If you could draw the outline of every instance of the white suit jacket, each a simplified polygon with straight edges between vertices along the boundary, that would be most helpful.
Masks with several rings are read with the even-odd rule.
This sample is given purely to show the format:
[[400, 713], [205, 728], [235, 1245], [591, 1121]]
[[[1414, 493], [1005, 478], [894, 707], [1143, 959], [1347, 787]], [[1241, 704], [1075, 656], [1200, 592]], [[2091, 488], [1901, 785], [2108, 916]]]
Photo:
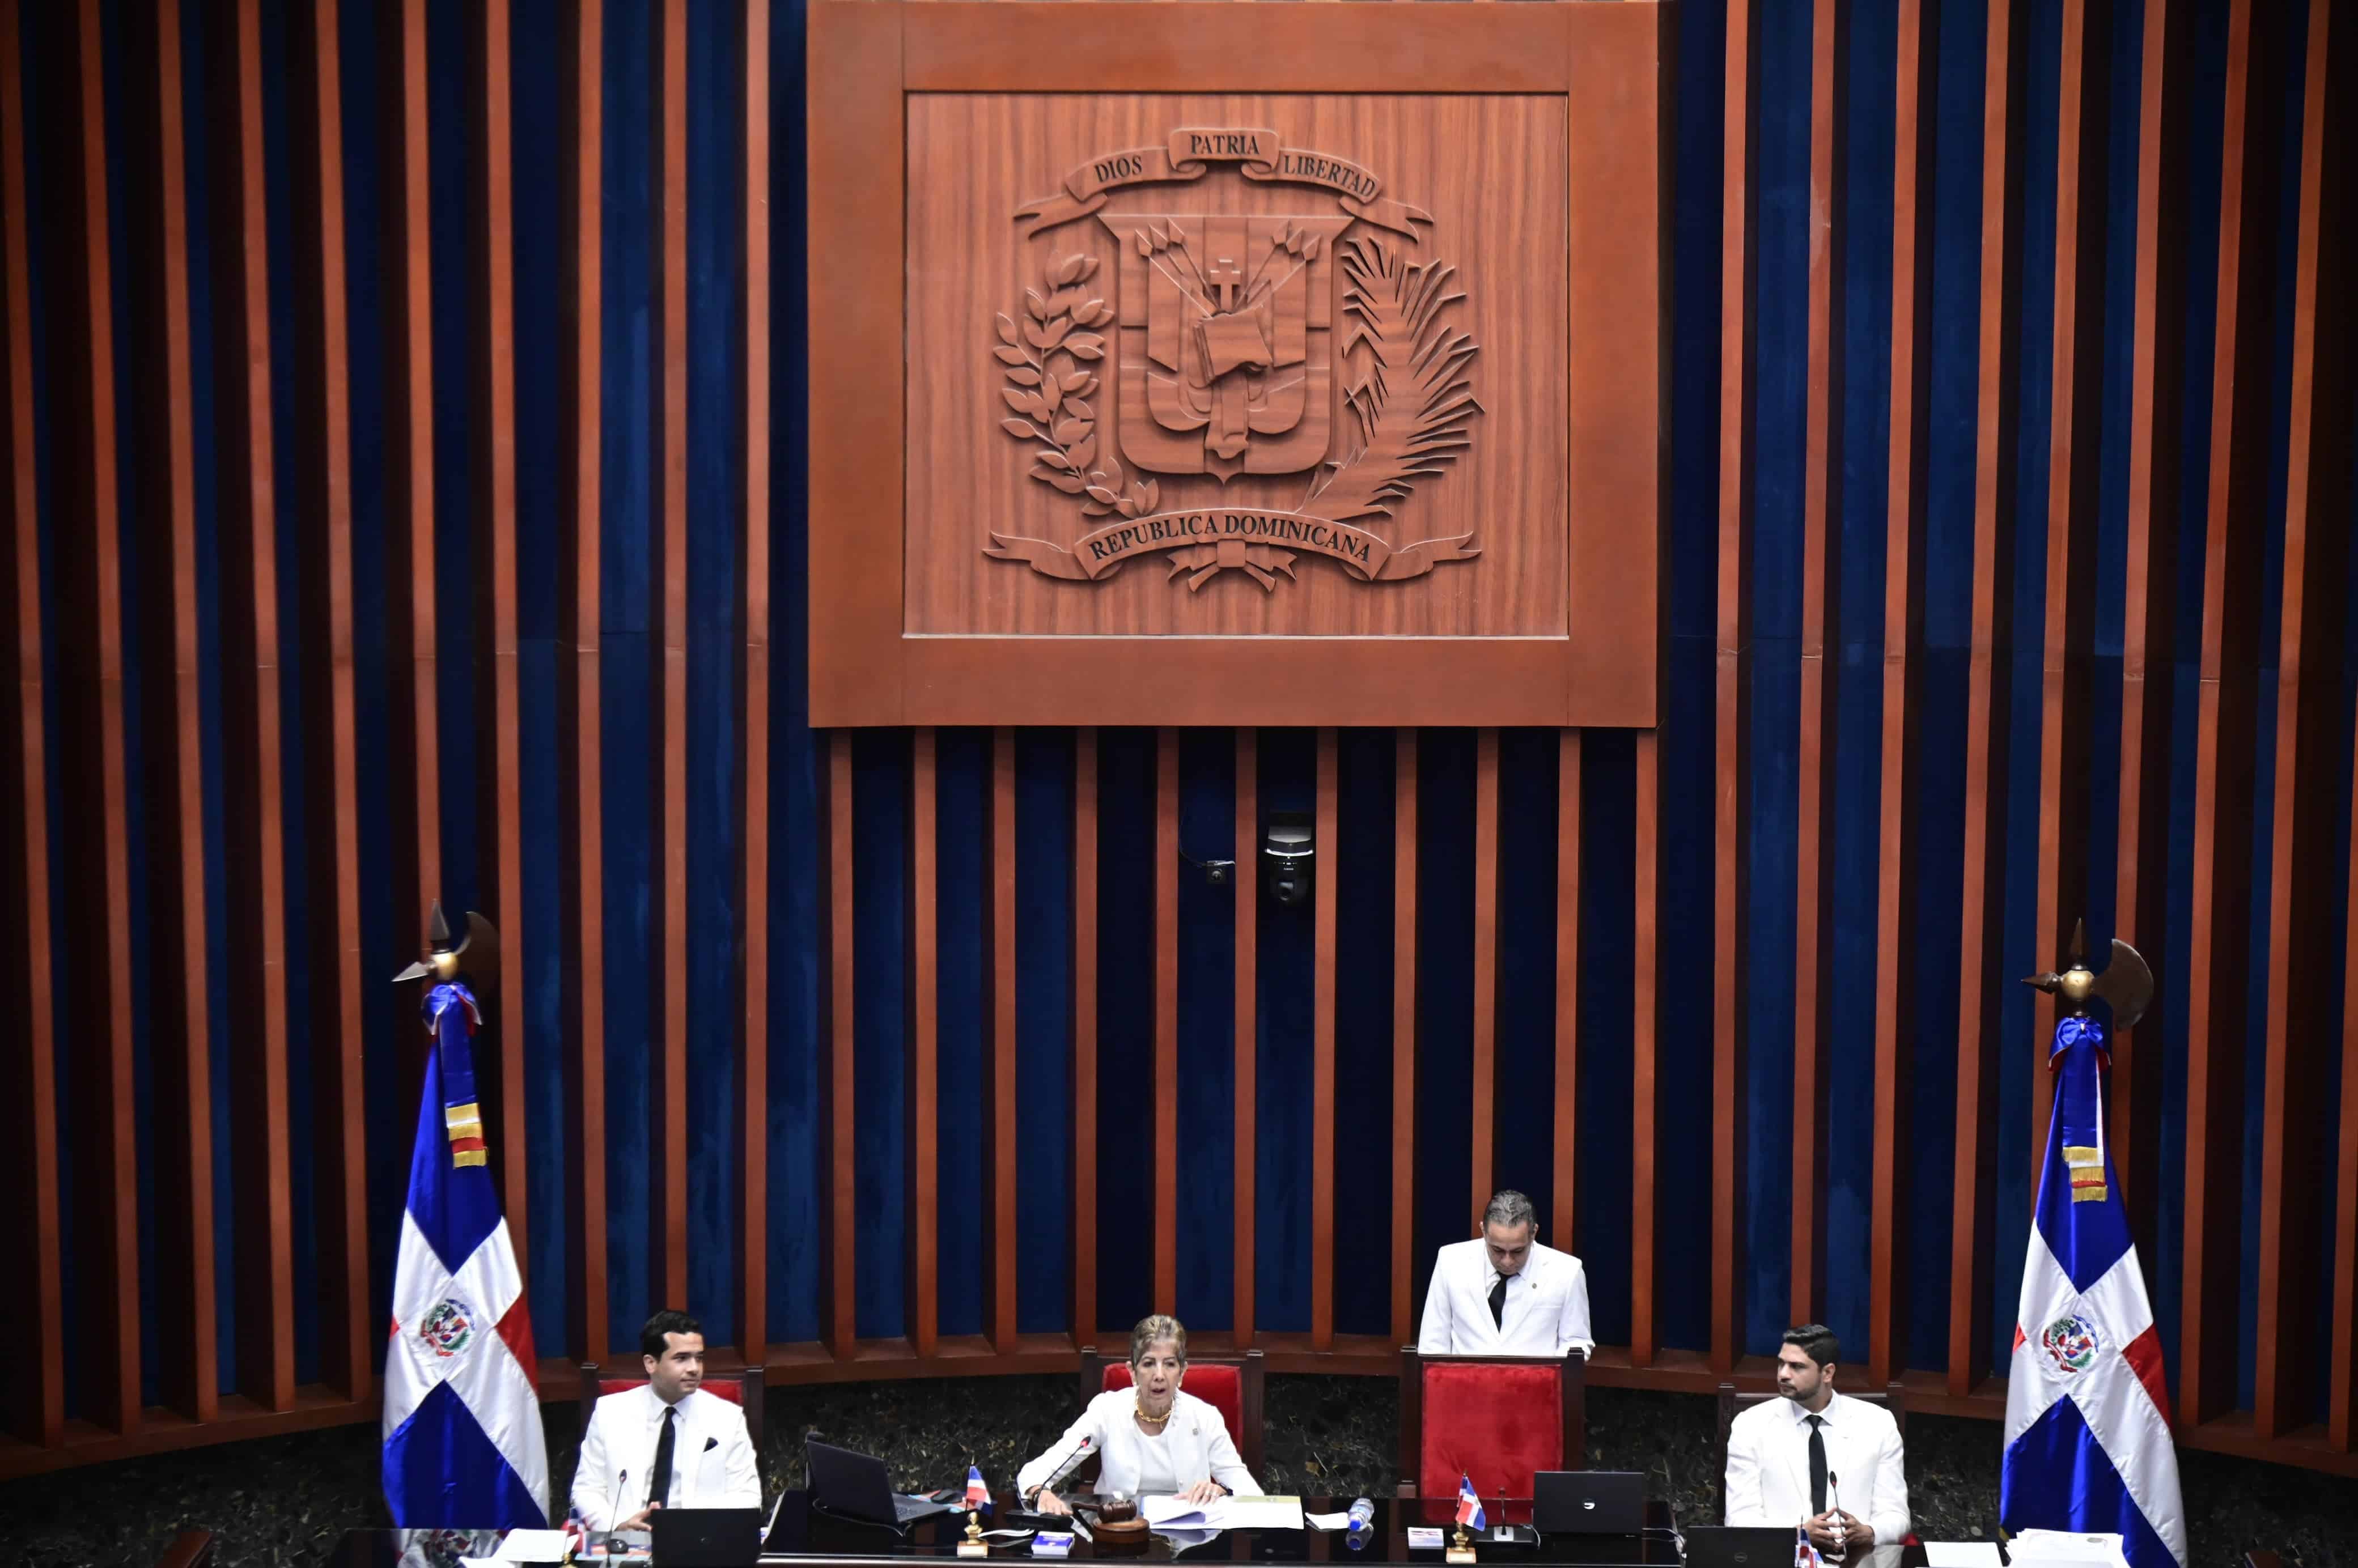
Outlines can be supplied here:
[[[600, 1398], [584, 1435], [570, 1499], [592, 1530], [607, 1530], [646, 1507], [656, 1444], [660, 1437], [660, 1401], [651, 1384]], [[759, 1475], [742, 1410], [738, 1404], [700, 1389], [680, 1400], [675, 1435], [673, 1506], [687, 1508], [760, 1508], [762, 1500]]]
[[1594, 1349], [1584, 1268], [1578, 1257], [1533, 1242], [1520, 1272], [1509, 1278], [1501, 1320], [1494, 1325], [1488, 1303], [1492, 1273], [1485, 1241], [1479, 1237], [1439, 1248], [1420, 1328], [1417, 1350], [1423, 1355], [1507, 1355], [1561, 1356], [1576, 1346], [1585, 1358]]
[[[1788, 1527], [1812, 1516], [1806, 1412], [1795, 1400], [1780, 1398], [1752, 1406], [1735, 1417], [1728, 1441], [1725, 1477], [1725, 1521], [1728, 1525]], [[1828, 1505], [1870, 1523], [1877, 1545], [1898, 1543], [1911, 1530], [1902, 1443], [1895, 1420], [1885, 1407], [1836, 1394], [1828, 1402], [1823, 1432], [1829, 1473], [1834, 1478]]]
[[[1139, 1483], [1141, 1444], [1145, 1441], [1134, 1422], [1135, 1390], [1124, 1389], [1099, 1393], [1055, 1443], [1023, 1466], [1016, 1478], [1019, 1494], [1043, 1484], [1087, 1436], [1102, 1464], [1096, 1486], [1098, 1492], [1136, 1494]], [[1208, 1476], [1233, 1494], [1260, 1495], [1262, 1489], [1244, 1465], [1217, 1409], [1181, 1390], [1174, 1396], [1174, 1412], [1163, 1437], [1183, 1488]]]

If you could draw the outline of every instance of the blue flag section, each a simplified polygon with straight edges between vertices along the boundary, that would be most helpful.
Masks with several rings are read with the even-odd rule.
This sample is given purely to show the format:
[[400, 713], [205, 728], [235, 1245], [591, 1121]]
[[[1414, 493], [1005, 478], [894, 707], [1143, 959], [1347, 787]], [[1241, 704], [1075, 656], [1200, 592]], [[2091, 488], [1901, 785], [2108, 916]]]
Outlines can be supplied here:
[[2104, 1028], [2087, 1017], [2066, 1017], [2059, 1022], [2050, 1063], [2056, 1089], [2023, 1282], [2011, 1363], [2001, 1487], [2001, 1520], [2006, 1529], [2120, 1533], [2131, 1568], [2184, 1568], [2187, 1542], [2160, 1344], [2104, 1136], [2104, 1076], [2110, 1068]]
[[383, 1421], [383, 1485], [394, 1522], [400, 1528], [504, 1529], [545, 1527], [548, 1482], [546, 1444], [533, 1379], [533, 1343], [523, 1283], [492, 1179], [473, 1079], [471, 1040], [481, 1016], [472, 995], [461, 982], [430, 987], [423, 1009], [434, 1042], [426, 1069], [395, 1281]]

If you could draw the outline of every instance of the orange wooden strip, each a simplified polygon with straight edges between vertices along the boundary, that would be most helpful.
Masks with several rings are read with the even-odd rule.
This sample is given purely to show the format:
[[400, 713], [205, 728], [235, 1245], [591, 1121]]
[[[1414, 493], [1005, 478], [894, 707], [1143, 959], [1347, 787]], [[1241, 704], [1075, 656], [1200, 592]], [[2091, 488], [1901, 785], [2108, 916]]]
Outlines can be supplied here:
[[1232, 1334], [1238, 1351], [1252, 1347], [1255, 1337], [1257, 1202], [1258, 932], [1259, 879], [1253, 872], [1260, 841], [1256, 729], [1243, 726], [1235, 734], [1236, 814], [1231, 876], [1235, 923], [1233, 1058], [1234, 1062], [1233, 1163], [1234, 1176]]
[[514, 339], [514, 223], [509, 0], [483, 0], [481, 9], [483, 31], [481, 92], [483, 306], [486, 339], [480, 353], [487, 429], [483, 477], [490, 503], [487, 519], [493, 750], [491, 806], [494, 826], [493, 895], [502, 941], [502, 973], [495, 1032], [500, 1111], [495, 1160], [503, 1197], [503, 1215], [516, 1257], [528, 1260], [527, 1123], [524, 1068], [528, 1044], [522, 984], [526, 972], [521, 856], [520, 742], [514, 368], [508, 346]]
[[[2353, 1448], [2353, 1433], [2358, 1433], [2358, 987], [2344, 983], [2342, 1038], [2342, 1087], [2335, 1197], [2335, 1263], [2327, 1429], [2331, 1445], [2346, 1454]], [[2350, 907], [2358, 908], [2358, 838], [2353, 838], [2345, 892]], [[2344, 957], [2345, 975], [2358, 972], [2358, 921], [2350, 923]], [[2358, 814], [2358, 788], [2354, 788], [2350, 808]]]
[[38, 1346], [23, 1366], [31, 1416], [27, 1435], [47, 1448], [63, 1440], [65, 1373], [56, 1097], [56, 998], [53, 987], [47, 772], [38, 527], [31, 346], [32, 335], [20, 18], [15, 3], [0, 10], [0, 242], [5, 242], [5, 317], [6, 334], [8, 494], [13, 536], [15, 673], [21, 770], [16, 787], [24, 886], [20, 934], [25, 969], [21, 1042], [25, 1056], [17, 1094], [26, 1129], [19, 1203], [30, 1210], [30, 1258], [22, 1260], [29, 1309], [21, 1319]]
[[2320, 0], [2309, 12], [2288, 409], [2269, 892], [2269, 930], [2254, 1429], [2265, 1440], [2304, 1423], [2316, 1355], [2311, 1330], [2318, 1286], [2316, 1169], [2321, 1158], [2324, 1068], [2331, 1020], [2317, 1004], [2310, 978], [2334, 962], [2321, 937], [2333, 915], [2332, 853], [2349, 805], [2327, 787], [2340, 747], [2341, 663], [2347, 616], [2349, 482], [2350, 368], [2347, 307], [2320, 302], [2320, 287], [2339, 288], [2348, 275], [2347, 211], [2333, 211], [2326, 185], [2330, 116], [2345, 149], [2350, 128], [2333, 80], [2332, 6]]
[[[2175, 419], [2180, 351], [2169, 327], [2182, 308], [2182, 232], [2187, 205], [2185, 182], [2175, 176], [2185, 122], [2184, 3], [2147, 0], [2143, 14], [2133, 317], [2134, 354], [2130, 372], [2120, 741], [2115, 935], [2148, 954], [2160, 950], [2166, 912], [2169, 711], [2169, 652], [2180, 455], [2173, 442], [2155, 436]], [[2138, 1246], [2151, 1256], [2158, 1189], [2158, 1049], [2148, 1053], [2132, 1031], [2112, 1039], [2110, 1144]]]
[[1017, 1054], [1018, 1050], [1017, 926], [1016, 730], [1000, 726], [993, 733], [991, 794], [991, 1025], [990, 1074], [990, 1136], [986, 1144], [989, 1151], [993, 1264], [990, 1322], [993, 1345], [1005, 1353], [1017, 1348], [1019, 1248], [1012, 1243], [1020, 1234], [1017, 1217]]
[[1418, 873], [1418, 732], [1403, 728], [1395, 733], [1394, 817], [1393, 1040], [1391, 1197], [1392, 1338], [1400, 1344], [1414, 1343], [1416, 1331], [1414, 1280], [1415, 1108], [1417, 961], [1416, 922]]
[[1496, 1111], [1496, 1034], [1498, 852], [1498, 743], [1495, 727], [1477, 730], [1474, 835], [1473, 1008], [1471, 1034], [1470, 1226], [1477, 1229], [1494, 1187]]
[[200, 1422], [214, 1419], [219, 1395], [208, 965], [196, 532], [181, 30], [178, 0], [157, 0], [157, 165], [162, 249], [165, 518], [159, 518], [171, 584], [170, 648], [175, 729], [171, 767], [176, 797], [159, 812], [159, 844], [177, 847], [178, 973], [161, 989], [178, 997], [180, 1016], [162, 1028], [156, 1047], [163, 1095], [159, 1103], [159, 1259], [162, 1382], [169, 1403]]
[[569, 940], [578, 988], [568, 1017], [574, 1023], [570, 1069], [573, 1145], [568, 1155], [579, 1200], [568, 1217], [583, 1356], [602, 1361], [616, 1347], [611, 1336], [606, 1230], [607, 1145], [605, 1076], [601, 657], [602, 381], [602, 0], [579, 0], [570, 38], [568, 204], [571, 339], [568, 346], [569, 437], [568, 536], [573, 576], [568, 607], [568, 703], [573, 719]]
[[[241, 1032], [245, 1044], [234, 1068], [244, 1084], [235, 1124], [240, 1261], [236, 1271], [240, 1386], [249, 1396], [273, 1411], [291, 1410], [296, 1397], [294, 1343], [279, 1329], [294, 1303], [288, 1162], [287, 1021], [279, 636], [265, 177], [258, 0], [242, 0], [225, 24], [234, 34], [237, 179], [229, 190], [239, 222], [226, 280], [243, 334], [244, 358], [230, 369], [244, 395], [230, 411], [230, 429], [242, 418], [246, 459], [240, 498], [224, 506], [224, 545], [235, 530], [227, 514], [243, 506], [245, 583], [228, 579], [231, 551], [224, 547], [224, 643], [244, 648], [249, 665], [224, 685], [224, 707], [243, 710], [251, 752], [229, 768], [230, 816], [243, 827], [232, 840], [230, 876], [238, 929], [250, 934], [250, 953], [238, 958], [261, 1028]], [[227, 625], [242, 600], [243, 627]]]
[[1569, 729], [1560, 731], [1557, 825], [1556, 948], [1552, 1208], [1552, 1242], [1559, 1250], [1574, 1251], [1577, 1179], [1579, 934], [1580, 930], [1581, 730]]
[[1154, 920], [1156, 955], [1154, 968], [1154, 1082], [1160, 1087], [1154, 1098], [1153, 1311], [1168, 1314], [1175, 1311], [1175, 1270], [1177, 1124], [1177, 892], [1175, 869], [1178, 861], [1179, 731], [1166, 726], [1156, 732], [1157, 787], [1155, 824]]
[[1752, 0], [1733, 0], [1727, 8], [1725, 71], [1720, 416], [1715, 638], [1714, 966], [1713, 1185], [1711, 1366], [1723, 1371], [1734, 1368], [1741, 1320], [1746, 1056], [1745, 1022], [1748, 813], [1747, 807], [1751, 669], [1751, 457], [1753, 438], [1754, 334], [1749, 314], [1757, 240], [1753, 228], [1754, 151], [1749, 133], [1758, 66]]
[[937, 1119], [938, 1000], [937, 854], [938, 790], [937, 730], [920, 727], [913, 731], [910, 845], [911, 892], [908, 968], [909, 983], [910, 1054], [908, 1162], [910, 1166], [911, 1340], [918, 1355], [934, 1355], [938, 1325], [938, 1178]]
[[1314, 1350], [1330, 1351], [1334, 1345], [1336, 1067], [1336, 941], [1339, 827], [1339, 760], [1336, 730], [1331, 726], [1317, 730], [1314, 874], [1314, 1001], [1312, 1258], [1312, 1344]]
[[1844, 304], [1834, 263], [1844, 243], [1847, 6], [1837, 0], [1816, 0], [1812, 27], [1810, 258], [1809, 262], [1797, 813], [1792, 1193], [1789, 1322], [1819, 1322], [1823, 1296], [1832, 999], [1834, 771], [1832, 765], [1840, 659], [1827, 646], [1840, 586], [1840, 514], [1843, 464], [1841, 335]]
[[744, 0], [745, 114], [745, 427], [742, 434], [746, 477], [743, 563], [744, 681], [739, 719], [743, 738], [742, 1013], [738, 1085], [741, 1151], [739, 1261], [741, 1270], [740, 1344], [747, 1365], [766, 1361], [769, 948], [771, 537], [770, 7], [767, 0]]
[[351, 408], [348, 335], [338, 0], [319, 0], [310, 11], [310, 46], [305, 64], [312, 91], [311, 174], [316, 196], [319, 354], [320, 520], [325, 540], [326, 662], [331, 854], [321, 857], [334, 903], [333, 975], [316, 1019], [328, 1025], [318, 1098], [324, 1135], [319, 1159], [333, 1184], [333, 1198], [322, 1206], [322, 1263], [329, 1303], [322, 1358], [329, 1379], [354, 1401], [369, 1399], [373, 1387], [373, 1351], [384, 1327], [372, 1298], [367, 1230], [358, 807], [357, 725], [353, 680], [353, 568], [352, 550]]
[[[66, 775], [66, 798], [95, 806], [98, 864], [89, 881], [92, 912], [83, 939], [102, 944], [108, 975], [131, 974], [120, 535], [103, 70], [99, 0], [83, 0], [78, 13], [84, 297], [82, 302], [89, 405], [86, 413], [93, 601], [84, 608], [94, 638], [96, 707], [95, 777]], [[82, 1151], [76, 1223], [94, 1238], [81, 1300], [89, 1303], [89, 1340], [99, 1348], [85, 1363], [92, 1376], [84, 1408], [127, 1437], [140, 1426], [141, 1362], [130, 987], [107, 986], [104, 1008], [92, 1008], [89, 1078], [77, 1083], [73, 1098], [84, 1115], [70, 1140]]]
[[[2197, 719], [2193, 866], [2188, 957], [2186, 1193], [2178, 1418], [2197, 1426], [2235, 1407], [2237, 1382], [2243, 1089], [2248, 972], [2255, 646], [2263, 439], [2255, 425], [2266, 417], [2268, 314], [2265, 234], [2274, 216], [2265, 168], [2274, 121], [2265, 105], [2252, 104], [2252, 63], [2260, 48], [2251, 0], [2234, 0], [2230, 12], [2223, 131], [2204, 590]], [[2246, 226], [2254, 232], [2255, 265], [2244, 267]]]
[[1634, 1105], [1630, 1363], [1637, 1368], [1651, 1367], [1660, 1349], [1656, 1284], [1659, 1225], [1658, 1204], [1659, 1128], [1664, 1124], [1662, 1086], [1659, 1068], [1660, 980], [1659, 914], [1660, 908], [1659, 730], [1644, 730], [1636, 735], [1636, 767], [1633, 976], [1633, 1094]]
[[[2003, 787], [1993, 787], [1993, 741], [2002, 730], [1996, 629], [2001, 595], [2000, 556], [2008, 530], [2000, 510], [2010, 505], [2002, 451], [2013, 416], [2011, 322], [2017, 272], [2012, 253], [2018, 160], [2012, 152], [2020, 118], [2011, 0], [1993, 0], [1988, 11], [1985, 60], [1979, 374], [1974, 573], [1968, 681], [1960, 995], [1957, 1031], [1957, 1136], [1954, 1157], [1955, 1234], [1973, 1238], [1965, 1270], [1952, 1271], [1950, 1321], [1974, 1325], [1986, 1311], [1988, 1247], [1983, 1238], [1992, 1214], [1997, 1039], [1996, 963], [2003, 900], [1992, 895], [1992, 880], [2002, 880]], [[1905, 1271], [1898, 1226], [1900, 1173], [1878, 1170], [1868, 1383], [1878, 1388], [1900, 1370]]]
[[[416, 824], [416, 882], [406, 918], [424, 921], [427, 902], [441, 897], [437, 612], [435, 562], [434, 373], [431, 316], [430, 183], [426, 0], [401, 0], [395, 81], [397, 127], [393, 155], [397, 161], [399, 189], [392, 204], [395, 218], [395, 361], [399, 389], [388, 410], [395, 436], [388, 444], [388, 470], [397, 536], [403, 539], [406, 567], [406, 657], [410, 677], [413, 779], [409, 804]], [[416, 1068], [406, 1081], [415, 1087]]]
[[1073, 876], [1074, 900], [1072, 1031], [1073, 1158], [1072, 1331], [1078, 1344], [1093, 1343], [1098, 1337], [1096, 1262], [1097, 1247], [1098, 940], [1098, 890], [1099, 818], [1098, 733], [1086, 726], [1075, 732]]
[[828, 1243], [827, 1264], [828, 1311], [822, 1321], [823, 1337], [837, 1361], [852, 1360], [856, 1346], [856, 1078], [854, 914], [853, 788], [850, 732], [838, 730], [827, 733], [828, 780], [830, 1018]]
[[663, 406], [660, 475], [662, 514], [662, 719], [664, 1014], [661, 1056], [662, 1299], [685, 1303], [687, 1292], [687, 0], [667, 0], [662, 13], [659, 106]]

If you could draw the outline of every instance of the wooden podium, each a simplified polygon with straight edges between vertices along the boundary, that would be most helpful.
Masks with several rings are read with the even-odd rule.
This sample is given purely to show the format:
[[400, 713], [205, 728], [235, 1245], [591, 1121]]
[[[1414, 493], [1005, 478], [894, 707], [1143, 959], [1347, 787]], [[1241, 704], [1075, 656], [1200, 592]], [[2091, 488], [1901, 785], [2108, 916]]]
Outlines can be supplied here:
[[1033, 723], [1652, 725], [1657, 716], [1661, 562], [1664, 11], [1653, 5], [1362, 5], [1038, 4], [818, 0], [809, 13], [811, 721], [816, 725]]

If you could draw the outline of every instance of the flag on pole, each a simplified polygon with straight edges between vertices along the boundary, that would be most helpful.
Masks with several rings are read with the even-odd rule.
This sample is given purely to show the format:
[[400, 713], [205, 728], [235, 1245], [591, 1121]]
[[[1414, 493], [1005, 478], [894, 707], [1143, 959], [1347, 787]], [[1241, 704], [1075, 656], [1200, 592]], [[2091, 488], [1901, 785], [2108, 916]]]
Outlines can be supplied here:
[[1455, 1522], [1477, 1532], [1486, 1528], [1486, 1517], [1477, 1495], [1471, 1485], [1469, 1476], [1462, 1475]]
[[991, 1508], [990, 1493], [978, 1465], [970, 1465], [966, 1489], [964, 1505], [969, 1511], [989, 1511]]
[[2185, 1568], [2188, 1548], [2160, 1344], [2104, 1136], [2103, 1077], [2109, 1065], [2103, 1026], [2083, 1016], [2061, 1020], [2050, 1062], [2057, 1089], [2022, 1285], [2010, 1369], [2001, 1487], [2001, 1520], [2009, 1529], [2119, 1533], [2130, 1568]]
[[395, 1523], [400, 1528], [545, 1528], [548, 1482], [546, 1442], [532, 1374], [534, 1349], [523, 1282], [490, 1173], [474, 1087], [471, 1039], [481, 1019], [474, 997], [461, 981], [430, 986], [423, 1005], [434, 1045], [428, 1055], [396, 1269], [383, 1418], [383, 1486]]

